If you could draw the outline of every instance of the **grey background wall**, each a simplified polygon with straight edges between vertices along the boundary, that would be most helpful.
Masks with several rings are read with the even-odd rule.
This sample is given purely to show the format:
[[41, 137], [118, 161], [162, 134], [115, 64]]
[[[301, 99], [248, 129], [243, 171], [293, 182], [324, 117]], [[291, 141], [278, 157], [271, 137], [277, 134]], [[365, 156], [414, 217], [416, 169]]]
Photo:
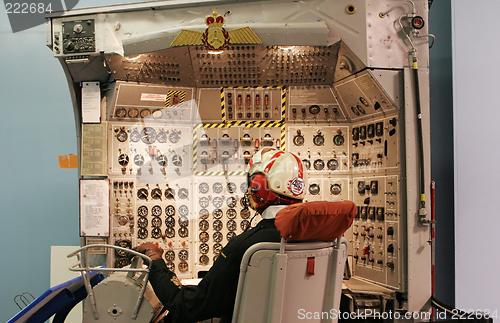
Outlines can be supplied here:
[[[36, 297], [49, 288], [50, 246], [78, 244], [78, 185], [76, 170], [62, 170], [58, 168], [57, 156], [76, 152], [76, 140], [73, 114], [68, 90], [62, 69], [45, 46], [45, 30], [43, 25], [13, 35], [6, 14], [3, 9], [0, 13], [0, 148], [0, 218], [2, 222], [0, 226], [0, 321], [8, 321], [18, 310], [12, 299], [18, 294], [29, 290]], [[453, 179], [452, 121], [453, 112], [451, 85], [451, 0], [434, 1], [430, 14], [430, 29], [439, 38], [431, 52], [431, 68], [432, 146], [433, 152], [432, 175], [437, 184], [437, 287], [438, 297], [450, 303], [454, 303], [454, 296]], [[460, 129], [458, 140], [476, 130], [474, 138], [478, 138], [477, 127], [470, 127], [459, 122], [475, 116], [458, 114], [459, 119], [455, 125]], [[457, 280], [465, 277], [471, 281], [478, 276], [477, 263], [487, 265], [479, 260], [467, 270], [457, 270]], [[83, 0], [78, 3], [77, 8], [135, 2], [139, 1], [112, 1]], [[468, 285], [459, 288], [457, 283], [457, 303], [468, 307], [463, 291], [476, 290]], [[459, 0], [454, 11], [466, 15], [468, 1]], [[472, 65], [456, 75], [472, 81], [464, 75], [478, 71], [473, 69], [477, 64]], [[457, 239], [475, 236], [459, 230], [464, 223], [458, 222]], [[478, 28], [472, 39], [486, 42], [487, 38], [480, 37], [485, 30]], [[470, 112], [480, 111], [482, 106], [493, 106], [489, 102], [481, 105], [473, 103]], [[456, 266], [463, 266], [465, 254], [458, 254]], [[459, 175], [456, 183], [476, 185], [480, 188], [485, 184], [472, 182], [463, 183]], [[458, 216], [471, 214], [478, 215], [477, 211], [458, 211]], [[459, 154], [455, 160], [469, 161], [471, 158]], [[459, 33], [471, 27], [471, 23], [458, 28]], [[479, 87], [475, 92], [462, 90], [464, 97], [469, 93], [481, 93]], [[485, 52], [471, 47], [468, 51], [475, 51], [475, 55]], [[463, 171], [468, 168], [460, 163], [456, 170]], [[486, 271], [482, 273], [493, 280], [494, 274]], [[493, 147], [493, 142], [489, 141], [484, 150]], [[464, 38], [460, 50], [467, 50]], [[464, 59], [460, 64], [466, 64], [466, 54], [458, 57]], [[493, 210], [487, 210], [489, 218], [494, 216]], [[480, 23], [483, 19], [478, 13], [476, 22]], [[487, 64], [481, 57], [476, 63]], [[474, 232], [480, 235], [484, 227]], [[475, 215], [472, 220], [482, 223]], [[483, 162], [483, 158], [478, 158], [477, 163]], [[475, 179], [480, 182], [484, 179], [479, 177]], [[460, 139], [457, 147], [462, 147]], [[457, 195], [465, 191], [459, 189]], [[462, 133], [462, 126], [467, 130]], [[490, 183], [494, 180], [485, 178]], [[494, 15], [490, 9], [487, 13]], [[482, 132], [488, 130], [481, 127]]]

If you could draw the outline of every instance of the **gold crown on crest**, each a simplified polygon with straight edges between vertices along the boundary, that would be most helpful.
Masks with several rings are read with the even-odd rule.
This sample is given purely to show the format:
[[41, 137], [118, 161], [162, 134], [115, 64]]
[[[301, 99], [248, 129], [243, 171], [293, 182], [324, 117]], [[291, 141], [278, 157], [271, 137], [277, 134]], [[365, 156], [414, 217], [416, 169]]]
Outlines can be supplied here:
[[225, 18], [223, 16], [219, 15], [218, 14], [216, 9], [214, 9], [213, 12], [212, 16], [207, 16], [205, 20], [206, 25], [210, 28], [218, 27], [222, 27], [223, 26], [225, 22]]

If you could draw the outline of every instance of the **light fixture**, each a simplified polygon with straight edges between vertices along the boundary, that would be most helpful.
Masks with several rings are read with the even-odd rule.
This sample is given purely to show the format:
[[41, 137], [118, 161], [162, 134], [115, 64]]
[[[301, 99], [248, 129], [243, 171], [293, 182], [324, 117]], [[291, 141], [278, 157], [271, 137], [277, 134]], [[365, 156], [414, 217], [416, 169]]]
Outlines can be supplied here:
[[140, 58], [141, 56], [141, 54], [137, 55], [129, 56], [127, 56], [124, 58], [129, 61], [134, 61]]

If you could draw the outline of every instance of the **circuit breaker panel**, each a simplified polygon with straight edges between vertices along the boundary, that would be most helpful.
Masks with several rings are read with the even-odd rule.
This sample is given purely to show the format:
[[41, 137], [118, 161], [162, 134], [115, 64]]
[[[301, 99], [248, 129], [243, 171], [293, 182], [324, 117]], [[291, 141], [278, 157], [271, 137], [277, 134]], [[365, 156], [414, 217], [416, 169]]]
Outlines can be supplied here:
[[[257, 224], [262, 218], [251, 209], [245, 196], [247, 163], [258, 150], [267, 147], [293, 152], [302, 160], [309, 177], [305, 201], [353, 200], [358, 207], [353, 226], [344, 234], [349, 241], [347, 293], [354, 295], [373, 294], [383, 305], [389, 303], [400, 309], [420, 311], [427, 302], [430, 289], [430, 266], [429, 227], [425, 225], [425, 208], [419, 200], [427, 188], [418, 183], [421, 160], [428, 164], [429, 158], [418, 159], [418, 120], [428, 118], [428, 80], [424, 74], [420, 83], [411, 77], [411, 68], [416, 69], [416, 61], [427, 69], [428, 45], [413, 23], [414, 17], [427, 18], [427, 2], [423, 0], [404, 3], [394, 0], [358, 0], [351, 2], [331, 0], [313, 10], [309, 1], [292, 6], [275, 3], [228, 3], [215, 8], [200, 6], [195, 13], [187, 3], [174, 6], [167, 2], [155, 2], [153, 6], [127, 5], [51, 16], [47, 43], [61, 63], [73, 87], [77, 128], [83, 134], [79, 147], [81, 180], [96, 179], [109, 181], [109, 233], [98, 237], [108, 243], [131, 248], [146, 242], [154, 243], [165, 249], [164, 262], [182, 279], [202, 277], [211, 267], [225, 244], [235, 236]], [[80, 94], [82, 82], [99, 82], [100, 123], [83, 122], [88, 103]], [[231, 23], [224, 25], [223, 40], [209, 37], [212, 27], [198, 23], [218, 11]], [[128, 266], [129, 260], [124, 252], [107, 253], [108, 264], [118, 267]], [[423, 153], [428, 151], [428, 123], [424, 123]], [[408, 56], [419, 52], [411, 66]], [[313, 24], [304, 11], [318, 19]], [[85, 236], [82, 243], [91, 243]]]

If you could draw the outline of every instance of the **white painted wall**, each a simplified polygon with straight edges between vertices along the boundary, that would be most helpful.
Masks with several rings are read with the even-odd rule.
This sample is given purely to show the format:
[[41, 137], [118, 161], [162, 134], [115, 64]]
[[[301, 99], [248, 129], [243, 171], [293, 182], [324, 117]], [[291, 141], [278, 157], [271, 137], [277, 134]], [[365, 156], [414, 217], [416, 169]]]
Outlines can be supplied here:
[[500, 66], [498, 62], [500, 51], [498, 15], [500, 11], [500, 0], [452, 0], [454, 97], [455, 193], [456, 297], [456, 306], [461, 309], [488, 310], [493, 311], [498, 309], [500, 316], [500, 282], [499, 276], [500, 260], [497, 249], [500, 245], [500, 209], [497, 203], [500, 193]]

